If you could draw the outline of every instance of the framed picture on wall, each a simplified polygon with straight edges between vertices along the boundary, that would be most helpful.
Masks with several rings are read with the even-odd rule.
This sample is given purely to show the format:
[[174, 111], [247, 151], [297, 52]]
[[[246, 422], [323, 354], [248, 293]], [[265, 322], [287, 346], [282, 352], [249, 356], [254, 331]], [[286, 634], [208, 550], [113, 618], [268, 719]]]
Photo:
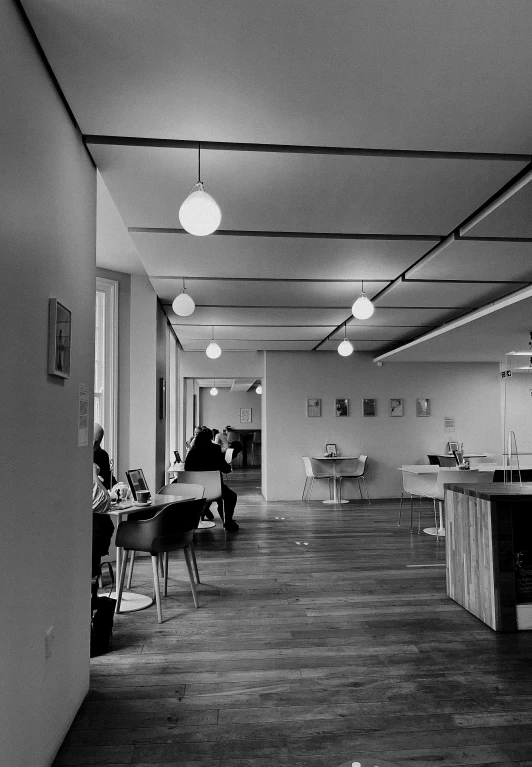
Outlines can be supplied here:
[[389, 401], [389, 415], [393, 417], [399, 417], [403, 416], [404, 412], [404, 402], [403, 398], [391, 398]]
[[349, 399], [335, 399], [335, 410], [336, 416], [349, 416]]
[[363, 416], [366, 417], [376, 416], [376, 398], [363, 398]]
[[66, 378], [70, 378], [71, 342], [71, 312], [56, 299], [52, 298], [49, 302], [48, 354], [48, 373], [59, 377]]
[[252, 408], [240, 408], [240, 422], [243, 423], [251, 423], [252, 421]]
[[430, 416], [430, 399], [422, 398], [418, 398], [416, 401], [416, 416], [421, 417]]
[[321, 417], [321, 399], [311, 399], [306, 399], [306, 413], [307, 417]]

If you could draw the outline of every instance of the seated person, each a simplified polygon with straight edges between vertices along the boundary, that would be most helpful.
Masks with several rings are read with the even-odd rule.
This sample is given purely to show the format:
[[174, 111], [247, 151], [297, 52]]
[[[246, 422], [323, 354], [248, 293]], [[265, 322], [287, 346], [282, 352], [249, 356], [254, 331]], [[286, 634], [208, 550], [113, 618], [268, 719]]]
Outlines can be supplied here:
[[93, 497], [92, 501], [93, 517], [92, 548], [92, 566], [91, 577], [96, 577], [99, 573], [101, 556], [102, 557], [109, 553], [109, 548], [112, 536], [114, 532], [114, 526], [109, 516], [105, 513], [109, 510], [111, 505], [109, 494], [103, 484], [102, 480], [99, 475], [99, 467], [93, 462]]
[[196, 426], [194, 429], [193, 435], [190, 440], [188, 440], [185, 444], [187, 453], [190, 450], [194, 443], [196, 436], [202, 431], [202, 427]]
[[[218, 471], [226, 473], [231, 472], [231, 467], [225, 460], [220, 447], [212, 442], [212, 434], [209, 430], [198, 433], [192, 446], [185, 459], [185, 471]], [[222, 492], [223, 512], [219, 503], [218, 510], [224, 524], [224, 528], [229, 531], [239, 530], [239, 525], [234, 521], [233, 517], [237, 499], [237, 494], [224, 483], [222, 478]]]
[[98, 466], [98, 475], [100, 476], [104, 486], [109, 491], [113, 485], [116, 484], [116, 480], [112, 475], [109, 456], [107, 452], [101, 447], [101, 443], [104, 436], [104, 431], [101, 425], [97, 423], [94, 423], [93, 448], [93, 462]]
[[213, 437], [213, 443], [219, 445], [224, 454], [229, 447], [229, 442], [226, 437], [224, 433], [220, 433], [217, 429], [212, 429]]

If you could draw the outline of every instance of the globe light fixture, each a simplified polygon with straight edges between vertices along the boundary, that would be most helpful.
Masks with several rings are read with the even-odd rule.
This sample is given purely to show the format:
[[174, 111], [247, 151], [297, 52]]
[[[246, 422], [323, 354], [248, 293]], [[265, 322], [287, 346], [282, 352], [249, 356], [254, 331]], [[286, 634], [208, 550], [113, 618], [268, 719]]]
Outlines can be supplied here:
[[193, 300], [186, 291], [185, 284], [185, 280], [183, 277], [183, 285], [181, 293], [173, 300], [172, 307], [174, 313], [180, 316], [189, 316], [194, 312], [195, 304]]
[[213, 386], [210, 390], [210, 394], [213, 396], [215, 396], [218, 394], [218, 390], [215, 385], [215, 379], [213, 382]]
[[362, 289], [361, 294], [357, 300], [354, 303], [352, 307], [352, 313], [355, 318], [362, 320], [370, 318], [374, 312], [374, 306], [369, 298], [368, 299], [363, 289], [363, 280], [362, 282]]
[[353, 346], [346, 336], [346, 323], [344, 323], [344, 338], [341, 342], [338, 347], [338, 353], [342, 356], [346, 357], [352, 354], [354, 350]]
[[201, 176], [200, 143], [198, 143], [198, 181], [194, 186], [191, 192], [182, 204], [179, 211], [179, 220], [182, 226], [187, 232], [196, 236], [205, 236], [214, 232], [220, 225], [222, 216], [220, 208], [214, 199], [205, 191]]
[[220, 347], [214, 340], [214, 326], [212, 332], [212, 339], [206, 350], [206, 355], [211, 359], [215, 359], [221, 356], [222, 351]]
[[256, 393], [260, 395], [261, 393], [262, 395], [262, 386], [260, 383], [256, 388]]

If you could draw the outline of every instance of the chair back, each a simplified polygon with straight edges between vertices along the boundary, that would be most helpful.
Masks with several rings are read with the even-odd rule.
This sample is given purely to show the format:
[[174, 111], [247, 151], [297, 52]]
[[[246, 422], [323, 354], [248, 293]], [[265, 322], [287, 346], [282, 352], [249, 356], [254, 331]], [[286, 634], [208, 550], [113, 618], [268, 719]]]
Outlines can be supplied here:
[[439, 467], [457, 468], [457, 463], [456, 458], [453, 456], [445, 457], [447, 456], [438, 456]]
[[310, 463], [312, 472], [310, 476], [315, 478], [322, 477], [329, 477], [333, 476], [333, 472], [332, 467], [329, 462], [318, 459], [313, 458], [309, 458]]
[[224, 458], [226, 462], [226, 463], [231, 464], [233, 457], [234, 448], [229, 448], [225, 451]]
[[309, 457], [303, 455], [302, 460], [303, 460], [306, 477], [311, 478], [314, 476], [312, 471], [312, 467], [311, 462]]
[[145, 551], [155, 554], [166, 551], [171, 551], [189, 544], [192, 540], [194, 531], [198, 526], [204, 503], [201, 498], [189, 501], [170, 503], [161, 509], [151, 518], [144, 520], [125, 520], [118, 525], [116, 536], [116, 545], [128, 550]]
[[438, 455], [430, 454], [428, 454], [427, 457], [430, 465], [440, 465]]
[[440, 500], [444, 500], [444, 484], [469, 484], [490, 482], [490, 472], [481, 472], [477, 469], [461, 470], [456, 467], [452, 468], [448, 468], [444, 467], [439, 469], [437, 477], [436, 497]]
[[158, 492], [158, 494], [167, 495], [175, 495], [179, 496], [184, 495], [190, 499], [191, 497], [196, 498], [204, 498], [204, 487], [199, 484], [173, 482], [162, 487]]
[[417, 496], [428, 497], [434, 497], [436, 490], [438, 473], [436, 471], [429, 473], [414, 473], [407, 471], [403, 466], [402, 470], [403, 484], [404, 492]]
[[204, 497], [206, 502], [211, 502], [220, 499], [222, 495], [221, 472], [216, 470], [214, 471], [187, 471], [179, 472], [178, 477], [178, 483], [201, 485], [204, 489]]
[[367, 459], [367, 455], [361, 455], [357, 458], [349, 459], [338, 461], [336, 467], [336, 476], [351, 477], [359, 477], [363, 476]]

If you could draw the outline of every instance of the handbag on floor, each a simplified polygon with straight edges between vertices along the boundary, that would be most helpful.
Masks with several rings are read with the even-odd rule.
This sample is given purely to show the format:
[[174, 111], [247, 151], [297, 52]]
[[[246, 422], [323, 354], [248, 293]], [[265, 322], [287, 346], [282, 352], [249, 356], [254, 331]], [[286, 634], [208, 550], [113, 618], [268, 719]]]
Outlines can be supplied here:
[[108, 596], [98, 596], [97, 591], [99, 578], [97, 576], [92, 587], [91, 602], [90, 645], [90, 657], [95, 657], [106, 653], [110, 651], [112, 644], [112, 634], [116, 600]]

